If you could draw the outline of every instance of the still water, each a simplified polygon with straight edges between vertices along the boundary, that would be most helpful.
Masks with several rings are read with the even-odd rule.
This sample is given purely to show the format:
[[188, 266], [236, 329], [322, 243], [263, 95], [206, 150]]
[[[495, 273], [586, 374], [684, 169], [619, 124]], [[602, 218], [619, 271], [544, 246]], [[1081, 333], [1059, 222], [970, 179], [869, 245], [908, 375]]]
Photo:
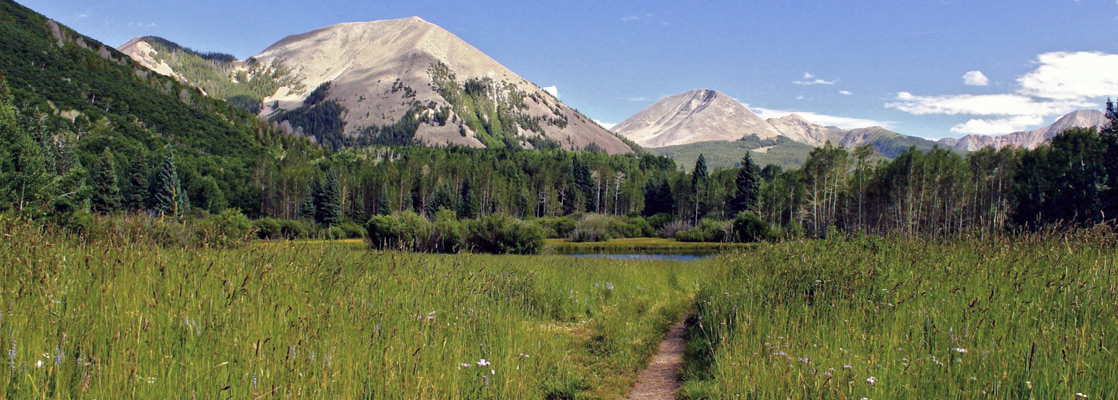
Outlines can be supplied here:
[[644, 254], [633, 253], [629, 254], [593, 253], [583, 254], [567, 254], [565, 256], [587, 258], [602, 258], [624, 260], [654, 260], [677, 261], [693, 261], [718, 255], [720, 253], [714, 252], [709, 253], [667, 254], [650, 253]]

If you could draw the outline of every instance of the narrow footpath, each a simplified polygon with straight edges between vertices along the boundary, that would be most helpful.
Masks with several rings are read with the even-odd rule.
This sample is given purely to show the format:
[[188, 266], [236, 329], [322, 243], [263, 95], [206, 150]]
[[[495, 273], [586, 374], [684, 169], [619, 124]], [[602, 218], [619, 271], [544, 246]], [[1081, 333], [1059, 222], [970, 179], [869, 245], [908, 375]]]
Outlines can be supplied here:
[[666, 400], [675, 399], [676, 392], [680, 389], [680, 370], [683, 365], [683, 352], [685, 345], [684, 335], [686, 331], [682, 320], [671, 328], [647, 367], [638, 377], [638, 381], [628, 399], [633, 400]]

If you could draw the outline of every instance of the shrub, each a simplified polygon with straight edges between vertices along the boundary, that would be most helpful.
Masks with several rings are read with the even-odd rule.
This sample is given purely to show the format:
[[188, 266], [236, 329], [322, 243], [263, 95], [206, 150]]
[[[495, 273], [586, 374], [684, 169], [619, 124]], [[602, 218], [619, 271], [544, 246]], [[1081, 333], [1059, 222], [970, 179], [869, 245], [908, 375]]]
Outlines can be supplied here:
[[366, 234], [365, 228], [352, 221], [347, 220], [336, 227], [340, 228], [344, 234], [344, 238], [355, 239], [364, 238]]
[[262, 218], [252, 222], [253, 228], [256, 232], [256, 236], [261, 239], [277, 239], [282, 237], [279, 220], [272, 218]]
[[598, 214], [588, 214], [580, 219], [568, 236], [571, 241], [578, 242], [594, 242], [607, 241], [613, 238], [612, 229], [611, 229], [614, 224], [611, 217]]
[[665, 224], [657, 230], [657, 235], [664, 238], [674, 238], [678, 237], [680, 233], [691, 229], [691, 226], [684, 221], [678, 220], [674, 220]]
[[709, 219], [703, 219], [698, 226], [681, 232], [678, 232], [675, 237], [678, 241], [685, 242], [725, 242], [730, 241], [733, 237], [733, 221], [724, 221]]
[[305, 222], [296, 220], [269, 218], [262, 218], [252, 222], [252, 227], [255, 232], [257, 237], [261, 239], [293, 239], [304, 238], [308, 236], [309, 230]]
[[491, 215], [469, 222], [467, 242], [471, 249], [475, 251], [498, 254], [537, 254], [544, 244], [544, 235], [542, 229], [533, 224], [502, 215]]
[[465, 247], [465, 234], [463, 226], [458, 220], [455, 212], [444, 209], [439, 211], [435, 215], [435, 225], [434, 227], [436, 248], [435, 251], [451, 253], [456, 253]]
[[310, 228], [306, 222], [298, 220], [281, 219], [279, 222], [279, 226], [281, 237], [289, 239], [308, 238]]
[[679, 221], [678, 220], [675, 215], [663, 213], [659, 213], [654, 215], [647, 218], [647, 223], [653, 228], [654, 232], [659, 232], [664, 228], [670, 223]]
[[545, 217], [537, 218], [531, 221], [544, 230], [547, 238], [568, 238], [577, 225], [578, 221], [571, 216], [564, 216], [560, 217]]
[[367, 221], [365, 226], [367, 233], [366, 238], [372, 248], [377, 249], [397, 249], [401, 242], [401, 228], [398, 219], [394, 216], [382, 216], [378, 215], [372, 217]]
[[245, 243], [249, 238], [249, 234], [253, 226], [252, 222], [237, 209], [226, 209], [217, 214], [214, 214], [197, 221], [196, 225], [197, 239], [201, 244], [223, 247], [233, 246]]
[[733, 222], [733, 233], [737, 241], [749, 243], [763, 241], [769, 232], [768, 225], [755, 214], [749, 211], [745, 211], [738, 214], [736, 218]]

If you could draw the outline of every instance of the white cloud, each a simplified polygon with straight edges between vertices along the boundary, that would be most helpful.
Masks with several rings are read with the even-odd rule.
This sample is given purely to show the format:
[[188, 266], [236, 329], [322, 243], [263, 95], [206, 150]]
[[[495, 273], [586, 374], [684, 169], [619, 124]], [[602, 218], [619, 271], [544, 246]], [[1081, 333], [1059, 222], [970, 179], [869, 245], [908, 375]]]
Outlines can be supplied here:
[[600, 126], [608, 130], [611, 130], [618, 124], [614, 123], [609, 123], [600, 121], [595, 119], [594, 122], [596, 123]]
[[1037, 69], [1021, 77], [1017, 80], [1021, 87], [1018, 93], [1025, 95], [1050, 99], [1071, 100], [1110, 96], [1118, 94], [1118, 61], [1118, 54], [1109, 54], [1098, 52], [1053, 52], [1041, 54], [1037, 57]]
[[617, 99], [632, 102], [644, 102], [649, 101], [649, 97], [640, 96], [638, 97], [621, 97]]
[[852, 92], [846, 90], [842, 90], [838, 93], [845, 95], [852, 95]]
[[550, 94], [554, 97], [558, 99], [560, 96], [558, 91], [557, 86], [551, 85], [553, 86], [542, 87], [541, 89]]
[[815, 85], [833, 85], [838, 81], [828, 81], [821, 79], [816, 79], [811, 81], [801, 80], [793, 81], [794, 84], [806, 86]]
[[1011, 94], [975, 95], [917, 96], [907, 92], [899, 92], [896, 97], [897, 101], [884, 104], [888, 108], [892, 108], [916, 115], [974, 115], [997, 116], [1043, 116], [1067, 113], [1081, 108], [1094, 107], [1095, 104], [1080, 100], [1067, 101], [1039, 100], [1026, 96]]
[[836, 80], [829, 81], [817, 78], [815, 75], [809, 72], [805, 72], [802, 79], [800, 80], [793, 81], [794, 84], [807, 86], [812, 85], [832, 85], [838, 81]]
[[815, 124], [825, 126], [835, 126], [842, 129], [851, 129], [878, 126], [886, 128], [890, 128], [893, 124], [892, 122], [878, 121], [869, 119], [845, 117], [828, 115], [804, 111], [795, 111], [768, 109], [761, 107], [751, 107], [747, 104], [742, 104], [764, 119], [775, 118], [781, 118], [792, 114], [796, 114], [808, 121]]
[[965, 123], [957, 125], [951, 128], [952, 133], [989, 135], [1004, 134], [1014, 132], [1023, 131], [1030, 127], [1042, 124], [1045, 120], [1039, 116], [1015, 116], [1011, 117], [994, 119], [973, 119], [969, 120]]
[[976, 71], [969, 71], [963, 75], [964, 83], [965, 85], [974, 86], [989, 86], [989, 78], [980, 71], [974, 70]]

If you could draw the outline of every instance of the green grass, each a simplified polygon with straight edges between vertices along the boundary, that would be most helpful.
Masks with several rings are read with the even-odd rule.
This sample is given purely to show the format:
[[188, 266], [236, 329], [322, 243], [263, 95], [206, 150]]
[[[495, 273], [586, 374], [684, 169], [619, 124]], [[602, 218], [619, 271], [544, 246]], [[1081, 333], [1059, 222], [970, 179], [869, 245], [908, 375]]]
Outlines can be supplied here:
[[586, 251], [592, 252], [609, 251], [641, 251], [686, 252], [704, 252], [746, 248], [752, 244], [740, 243], [696, 242], [681, 242], [674, 239], [656, 238], [622, 238], [599, 242], [575, 242], [565, 239], [546, 239], [546, 246], [547, 250], [558, 253], [568, 253]]
[[[1118, 389], [1118, 359], [1114, 356], [1118, 322], [1118, 235], [1098, 230], [1071, 234], [940, 242], [865, 238], [750, 245], [723, 256], [689, 262], [633, 261], [544, 256], [436, 255], [370, 251], [362, 241], [260, 241], [231, 249], [159, 247], [139, 233], [94, 240], [71, 236], [0, 216], [0, 398], [620, 398], [626, 394], [670, 323], [691, 311], [683, 398], [1062, 398], [1110, 398]], [[695, 247], [693, 243], [632, 239], [606, 243], [630, 249], [643, 245]]]
[[[625, 394], [668, 326], [689, 306], [700, 264], [672, 262], [620, 262], [550, 256], [431, 255], [370, 251], [346, 241], [322, 242], [301, 241], [256, 243], [230, 250], [161, 248], [135, 239], [86, 241], [49, 232], [35, 226], [0, 218], [0, 260], [0, 343], [6, 357], [0, 365], [0, 397], [7, 398], [548, 398], [616, 398]], [[478, 366], [483, 358], [492, 365]]]
[[1064, 236], [1053, 235], [1008, 239], [967, 240], [945, 243], [883, 239], [840, 240], [760, 245], [752, 251], [729, 257], [696, 296], [696, 317], [691, 320], [684, 398], [796, 398], [800, 399], [917, 398], [1030, 398], [1043, 399], [1110, 398], [1118, 389], [1118, 284], [1114, 233], [1094, 231]]

